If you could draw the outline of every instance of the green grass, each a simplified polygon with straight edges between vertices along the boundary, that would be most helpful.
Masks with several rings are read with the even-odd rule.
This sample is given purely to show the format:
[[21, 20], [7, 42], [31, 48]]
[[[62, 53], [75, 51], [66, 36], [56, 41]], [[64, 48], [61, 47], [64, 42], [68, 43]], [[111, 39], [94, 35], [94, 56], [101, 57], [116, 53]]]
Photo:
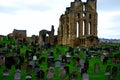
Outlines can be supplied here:
[[[88, 73], [90, 77], [90, 80], [108, 80], [108, 77], [104, 75], [105, 73], [106, 67], [107, 65], [116, 66], [115, 64], [112, 64], [111, 60], [108, 60], [108, 63], [105, 65], [103, 65], [99, 58], [91, 58], [93, 59], [89, 59], [89, 66]], [[4, 64], [2, 67], [1, 65], [0, 72], [0, 80], [12, 80], [14, 79], [15, 67], [16, 66], [12, 66], [11, 70], [9, 70], [10, 76], [6, 77], [3, 76]], [[58, 59], [57, 48], [60, 50], [62, 55], [65, 55], [65, 53], [68, 49], [68, 46], [64, 46], [56, 45], [52, 48], [54, 54], [53, 55], [53, 56], [56, 61]], [[71, 57], [70, 64], [66, 64], [66, 66], [69, 66], [70, 73], [71, 73], [75, 70], [78, 71], [77, 79], [75, 80], [82, 80], [79, 69], [75, 66], [74, 65], [72, 58]], [[59, 76], [60, 68], [56, 67], [55, 68], [55, 74], [53, 79], [51, 80], [68, 80], [69, 78], [68, 74], [64, 79], [59, 78]], [[42, 69], [45, 73], [46, 76], [47, 65], [47, 61], [46, 61], [40, 64], [39, 64], [41, 71]], [[94, 74], [94, 65], [96, 62], [99, 63], [100, 67], [100, 72], [96, 74], [95, 72]], [[21, 80], [25, 80], [25, 76], [27, 75], [26, 70], [26, 69], [22, 67], [21, 72]], [[24, 45], [20, 50], [21, 50], [21, 55], [25, 55], [25, 52], [28, 48], [29, 50], [33, 47], [32, 46], [28, 47]], [[46, 50], [44, 49], [41, 54], [39, 58], [37, 59], [41, 59], [43, 57], [47, 58]], [[81, 51], [83, 50], [79, 51], [80, 58], [84, 59], [85, 61], [85, 56], [83, 55], [83, 51]], [[32, 80], [36, 80], [36, 78], [34, 72], [34, 71], [30, 73], [32, 76]], [[116, 75], [116, 80], [119, 80], [120, 78], [120, 69], [117, 76]], [[120, 53], [118, 52], [120, 51], [116, 50], [112, 53], [115, 54]], [[6, 56], [9, 56], [14, 54], [16, 53], [11, 53], [13, 52], [9, 53], [10, 54]], [[78, 55], [73, 55], [75, 56], [71, 56], [74, 57], [78, 57]], [[104, 47], [107, 45], [103, 45]], [[5, 44], [7, 42], [6, 40]], [[46, 79], [47, 78], [43, 79], [46, 80]], [[2, 43], [1, 41], [0, 43]], [[11, 42], [10, 44], [12, 44]]]

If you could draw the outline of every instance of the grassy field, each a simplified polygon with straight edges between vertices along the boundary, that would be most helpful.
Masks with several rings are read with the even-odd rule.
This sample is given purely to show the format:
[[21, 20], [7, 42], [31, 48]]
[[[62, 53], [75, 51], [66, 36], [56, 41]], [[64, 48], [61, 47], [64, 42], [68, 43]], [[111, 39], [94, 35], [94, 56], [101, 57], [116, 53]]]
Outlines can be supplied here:
[[[108, 80], [108, 77], [103, 74], [105, 74], [106, 66], [108, 65], [115, 66], [117, 65], [113, 64], [111, 60], [109, 59], [106, 65], [102, 65], [104, 64], [100, 61], [100, 58], [93, 58], [89, 59], [89, 66], [88, 73], [90, 77], [90, 80]], [[9, 69], [9, 74], [11, 74], [7, 77], [3, 76], [4, 65], [3, 64], [0, 68], [0, 80], [14, 80], [15, 66], [14, 64], [11, 69], [10, 71]], [[53, 55], [54, 59], [57, 60], [58, 58], [57, 49], [59, 49], [63, 56], [64, 55], [65, 55], [67, 49], [68, 51], [68, 46], [63, 46], [57, 45], [51, 48], [52, 49], [54, 54]], [[79, 68], [73, 65], [73, 60], [72, 58], [74, 57], [78, 57], [78, 55], [73, 55], [70, 62], [70, 64], [66, 64], [66, 66], [69, 66], [69, 70], [71, 74], [74, 70], [78, 71], [78, 74], [76, 80], [82, 80], [82, 78], [80, 74]], [[60, 78], [59, 75], [60, 69], [59, 67], [55, 67], [55, 71], [54, 78], [52, 80], [69, 80], [69, 76], [68, 75], [63, 79]], [[46, 75], [47, 67], [47, 61], [44, 62], [40, 64], [39, 65], [40, 69], [44, 71]], [[21, 80], [25, 80], [25, 77], [27, 74], [26, 70], [23, 66], [21, 69]], [[98, 73], [94, 73], [94, 65], [96, 62], [99, 63], [100, 67], [100, 72]], [[30, 47], [23, 45], [24, 46], [20, 48], [21, 55], [25, 55], [25, 51], [28, 49], [30, 49]], [[40, 58], [45, 57], [47, 59], [46, 49], [43, 49], [41, 54], [38, 59], [42, 59]], [[83, 54], [83, 50], [80, 50], [79, 52], [80, 58], [85, 59], [84, 55]], [[30, 74], [32, 75], [32, 80], [36, 80], [36, 78], [33, 70]], [[115, 80], [120, 80], [120, 70], [118, 70], [118, 73]], [[16, 42], [13, 40], [9, 41], [8, 42], [9, 44], [13, 44]], [[7, 56], [10, 56], [16, 54], [14, 53], [10, 52], [12, 53], [8, 53]], [[0, 42], [0, 44], [8, 43], [7, 42], [7, 41], [6, 42], [4, 38], [4, 42]], [[115, 54], [119, 52], [120, 51], [114, 51], [113, 54]], [[44, 80], [46, 80], [46, 76], [45, 74]], [[106, 46], [105, 44], [104, 47]], [[31, 47], [32, 49], [32, 46]], [[26, 59], [25, 60], [26, 62]]]

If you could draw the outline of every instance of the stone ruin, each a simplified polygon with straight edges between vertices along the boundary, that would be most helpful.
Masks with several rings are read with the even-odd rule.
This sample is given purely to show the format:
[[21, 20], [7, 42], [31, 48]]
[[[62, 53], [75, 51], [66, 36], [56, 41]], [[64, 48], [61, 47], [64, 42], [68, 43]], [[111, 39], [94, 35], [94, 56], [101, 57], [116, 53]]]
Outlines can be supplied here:
[[59, 20], [60, 22], [58, 30], [58, 44], [73, 46], [92, 46], [97, 45], [99, 40], [98, 41], [97, 32], [97, 21], [98, 15], [96, 10], [97, 8], [97, 1], [95, 0], [88, 0], [85, 2], [80, 1], [82, 0], [74, 0], [74, 2], [71, 2], [71, 6], [66, 8], [65, 14], [63, 14], [61, 15]]

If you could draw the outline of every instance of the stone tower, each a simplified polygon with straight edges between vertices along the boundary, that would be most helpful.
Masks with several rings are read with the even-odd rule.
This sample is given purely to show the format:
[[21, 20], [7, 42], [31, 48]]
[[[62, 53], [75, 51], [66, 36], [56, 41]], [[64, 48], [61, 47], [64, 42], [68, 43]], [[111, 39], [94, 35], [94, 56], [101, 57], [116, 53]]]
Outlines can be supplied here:
[[82, 0], [74, 0], [74, 2], [71, 2], [71, 6], [66, 8], [65, 14], [63, 14], [61, 15], [59, 20], [60, 22], [58, 30], [58, 44], [73, 46], [91, 46], [96, 45], [98, 44], [97, 29], [97, 13], [96, 8], [97, 10], [96, 4], [97, 6], [97, 0], [88, 0], [85, 2], [80, 1]]

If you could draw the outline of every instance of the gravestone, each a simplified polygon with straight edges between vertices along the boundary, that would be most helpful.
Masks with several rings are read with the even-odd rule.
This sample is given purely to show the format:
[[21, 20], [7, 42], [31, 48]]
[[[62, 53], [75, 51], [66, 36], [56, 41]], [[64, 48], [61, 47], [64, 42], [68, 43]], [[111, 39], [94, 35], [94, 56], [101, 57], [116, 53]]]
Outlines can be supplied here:
[[65, 66], [64, 69], [66, 70], [66, 74], [69, 74], [69, 66]]
[[89, 74], [85, 73], [83, 73], [82, 78], [82, 80], [89, 80]]
[[76, 80], [78, 73], [77, 71], [73, 71], [70, 75], [70, 77], [69, 75], [70, 80]]
[[24, 62], [24, 56], [19, 56], [20, 64], [21, 66]]
[[47, 75], [46, 76], [48, 80], [54, 78], [54, 67], [50, 67], [48, 70]]
[[21, 78], [21, 72], [18, 68], [15, 72], [14, 76], [14, 80], [20, 80]]
[[64, 78], [66, 75], [66, 70], [62, 67], [61, 66], [59, 76], [60, 78]]
[[62, 58], [60, 54], [58, 57], [58, 60], [62, 61]]
[[111, 67], [110, 65], [107, 65], [105, 74], [106, 76], [110, 76], [111, 74], [110, 75]]
[[29, 60], [29, 65], [33, 66], [31, 67], [34, 68], [35, 64], [35, 63], [32, 59], [30, 62]]
[[60, 67], [61, 66], [61, 62], [58, 60], [56, 61], [55, 62], [55, 67]]
[[8, 69], [5, 69], [3, 72], [3, 76], [9, 76], [9, 72]]
[[3, 62], [3, 57], [0, 57], [0, 68], [2, 66]]
[[95, 63], [94, 66], [94, 71], [95, 73], [99, 73], [100, 71], [100, 65], [97, 63]]
[[33, 61], [36, 61], [37, 60], [37, 56], [35, 54], [33, 57]]
[[67, 59], [66, 56], [62, 56], [62, 63], [67, 63]]
[[28, 74], [25, 76], [25, 80], [32, 80], [32, 76], [29, 74]]
[[32, 65], [27, 65], [26, 73], [27, 71], [27, 73], [31, 73], [33, 68]]
[[54, 66], [54, 61], [55, 63], [54, 58], [48, 58], [47, 61], [48, 67], [53, 66]]
[[112, 76], [115, 77], [116, 77], [118, 73], [118, 69], [115, 65], [112, 69]]
[[81, 58], [79, 62], [80, 66], [80, 73], [81, 71], [84, 67], [84, 65], [85, 61], [82, 59]]
[[108, 57], [104, 57], [103, 62], [104, 65], [107, 64]]
[[69, 63], [70, 63], [71, 56], [69, 52], [67, 52], [66, 55], [66, 62]]
[[37, 75], [37, 74], [40, 70], [39, 66], [35, 66], [34, 71], [35, 74]]
[[100, 59], [102, 63], [104, 59], [104, 55], [101, 55], [100, 58]]
[[9, 56], [11, 57], [5, 57], [5, 66], [7, 69], [11, 69], [11, 66], [15, 64], [15, 61], [13, 56]]
[[79, 60], [76, 59], [78, 58], [73, 58], [74, 64], [75, 66], [79, 66], [80, 64], [79, 65]]
[[37, 80], [44, 80], [44, 78], [45, 74], [43, 70], [40, 70], [37, 74]]

